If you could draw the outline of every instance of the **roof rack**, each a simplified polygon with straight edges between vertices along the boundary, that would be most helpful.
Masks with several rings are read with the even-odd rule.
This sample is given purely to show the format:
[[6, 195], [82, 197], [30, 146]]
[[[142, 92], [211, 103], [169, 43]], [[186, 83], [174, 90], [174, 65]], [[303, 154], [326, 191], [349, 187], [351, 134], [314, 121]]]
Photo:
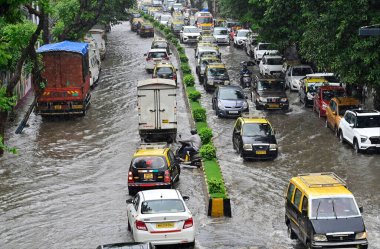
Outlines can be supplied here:
[[139, 149], [145, 150], [150, 149], [163, 149], [168, 148], [168, 144], [165, 142], [159, 142], [155, 143], [141, 143], [138, 148]]
[[[298, 174], [298, 176], [304, 184], [308, 186], [309, 188], [318, 187], [331, 187], [342, 186], [346, 186], [346, 182], [334, 173], [332, 172], [324, 172], [320, 173], [312, 173]], [[310, 179], [306, 179], [305, 177], [308, 176], [329, 176], [333, 179], [328, 179], [330, 180], [325, 179], [322, 183], [317, 183], [314, 181], [310, 181]]]

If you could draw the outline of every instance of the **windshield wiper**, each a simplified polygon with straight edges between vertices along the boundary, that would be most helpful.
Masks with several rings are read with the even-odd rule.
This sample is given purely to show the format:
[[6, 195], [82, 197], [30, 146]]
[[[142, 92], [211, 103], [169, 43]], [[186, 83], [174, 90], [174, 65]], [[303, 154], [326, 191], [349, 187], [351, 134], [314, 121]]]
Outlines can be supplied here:
[[337, 216], [335, 209], [335, 204], [333, 199], [332, 201], [332, 205], [334, 214], [336, 218], [337, 219], [338, 219]]
[[318, 213], [321, 202], [321, 200], [320, 200], [317, 207], [316, 214], [316, 221], [318, 218]]

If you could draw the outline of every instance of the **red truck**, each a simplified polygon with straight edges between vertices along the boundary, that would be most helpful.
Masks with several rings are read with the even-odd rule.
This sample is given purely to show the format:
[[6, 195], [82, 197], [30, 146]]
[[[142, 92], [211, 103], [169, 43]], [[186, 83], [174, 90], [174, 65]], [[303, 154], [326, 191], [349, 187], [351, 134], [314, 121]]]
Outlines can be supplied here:
[[326, 115], [326, 109], [329, 104], [330, 100], [335, 97], [341, 97], [345, 96], [345, 90], [343, 87], [339, 86], [329, 85], [325, 85], [327, 86], [323, 86], [319, 87], [314, 97], [314, 99], [313, 110], [317, 112], [319, 115], [319, 117], [325, 117]]
[[44, 67], [42, 74], [44, 80], [45, 86], [41, 94], [37, 97], [36, 112], [42, 116], [55, 115], [85, 115], [91, 99], [90, 88], [90, 76], [88, 54], [88, 44], [78, 42], [64, 41], [59, 43], [49, 44], [40, 47], [37, 52], [41, 54]]

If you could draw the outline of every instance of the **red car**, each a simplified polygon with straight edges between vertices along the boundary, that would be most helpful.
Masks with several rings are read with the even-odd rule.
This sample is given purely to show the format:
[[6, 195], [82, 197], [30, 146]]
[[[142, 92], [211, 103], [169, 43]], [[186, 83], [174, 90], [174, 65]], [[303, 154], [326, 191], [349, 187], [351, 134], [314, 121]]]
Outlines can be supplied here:
[[330, 100], [334, 97], [341, 97], [345, 96], [345, 90], [343, 87], [339, 86], [322, 86], [318, 88], [317, 92], [314, 97], [313, 110], [317, 112], [319, 115], [319, 117], [325, 117], [326, 115], [326, 109], [329, 104]]

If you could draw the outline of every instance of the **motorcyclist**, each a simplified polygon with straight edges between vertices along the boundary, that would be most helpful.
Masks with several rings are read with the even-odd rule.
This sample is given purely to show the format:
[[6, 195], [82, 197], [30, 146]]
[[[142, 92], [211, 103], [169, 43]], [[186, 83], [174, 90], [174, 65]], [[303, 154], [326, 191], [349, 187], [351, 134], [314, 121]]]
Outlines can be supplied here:
[[246, 64], [243, 64], [243, 68], [240, 72], [240, 76], [244, 76], [242, 75], [246, 74], [252, 75], [252, 73], [248, 68]]
[[188, 152], [191, 154], [191, 153], [198, 152], [201, 146], [201, 139], [196, 130], [195, 129], [191, 129], [191, 136], [189, 137], [190, 138], [178, 140], [183, 143], [187, 143], [182, 152], [181, 158], [184, 159]]

